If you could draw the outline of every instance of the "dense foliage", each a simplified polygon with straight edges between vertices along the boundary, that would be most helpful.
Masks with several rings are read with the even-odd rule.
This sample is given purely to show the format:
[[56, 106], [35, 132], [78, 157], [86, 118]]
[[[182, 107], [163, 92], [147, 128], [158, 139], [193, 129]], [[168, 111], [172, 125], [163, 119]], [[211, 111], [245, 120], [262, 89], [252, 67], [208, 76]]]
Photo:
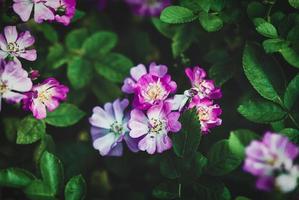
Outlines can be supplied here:
[[[70, 200], [81, 199], [130, 199], [134, 200], [169, 199], [245, 200], [250, 199], [298, 199], [299, 189], [298, 147], [299, 143], [299, 9], [299, 0], [194, 0], [162, 1], [160, 10], [146, 10], [143, 6], [160, 0], [78, 0], [71, 6], [61, 14], [61, 7], [45, 4], [48, 9], [48, 15], [35, 9], [27, 14], [17, 7], [19, 0], [0, 0], [0, 59], [0, 102], [2, 101], [0, 116], [0, 199], [31, 199], [35, 200], [62, 199]], [[175, 98], [176, 93], [186, 98], [180, 104], [180, 109], [171, 109], [163, 104], [145, 102], [147, 97], [142, 96], [143, 82], [134, 78], [139, 72], [141, 62], [147, 70], [149, 65], [162, 69], [166, 66], [166, 71], [158, 80], [169, 87], [168, 95]], [[121, 152], [112, 151], [114, 146], [107, 149], [99, 139], [98, 124], [104, 122], [96, 114], [102, 112], [103, 104], [113, 102], [114, 116], [125, 111], [131, 114], [132, 119], [121, 118], [129, 127], [114, 126], [113, 132], [123, 131], [123, 138], [130, 148], [121, 146]], [[135, 125], [141, 115], [145, 118], [158, 107], [167, 117], [169, 127], [161, 127], [172, 133], [163, 138], [169, 143], [164, 147], [158, 146], [153, 151], [143, 139], [152, 134], [152, 130], [139, 134], [138, 127], [151, 122]], [[5, 34], [15, 26], [19, 37], [28, 36], [27, 46], [18, 53], [16, 46], [9, 46], [10, 41]], [[14, 83], [14, 79], [4, 79], [15, 71], [22, 75], [22, 86], [11, 90], [19, 94], [13, 98], [6, 96], [6, 81]], [[137, 89], [124, 90], [124, 81], [133, 76]], [[206, 82], [209, 90], [203, 97], [193, 98], [202, 94], [197, 84]], [[145, 134], [136, 147], [130, 146], [130, 139], [137, 139]], [[34, 96], [42, 91], [52, 95], [45, 99]], [[154, 80], [158, 75], [150, 71], [141, 77], [149, 76]], [[110, 104], [106, 104], [104, 118], [108, 118]], [[210, 113], [201, 112], [200, 108], [210, 108]], [[28, 0], [37, 8], [40, 2]], [[20, 46], [21, 42], [16, 39], [11, 44]], [[53, 104], [45, 102], [50, 99]], [[67, 0], [56, 0], [61, 3]], [[196, 74], [201, 73], [199, 80]]]

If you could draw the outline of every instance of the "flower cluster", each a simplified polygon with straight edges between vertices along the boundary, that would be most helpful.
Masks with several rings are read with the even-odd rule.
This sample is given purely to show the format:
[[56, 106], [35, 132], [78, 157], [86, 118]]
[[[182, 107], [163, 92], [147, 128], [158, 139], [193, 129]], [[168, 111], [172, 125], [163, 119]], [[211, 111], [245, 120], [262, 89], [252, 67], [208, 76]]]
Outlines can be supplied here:
[[49, 78], [40, 84], [33, 85], [33, 81], [37, 79], [39, 75], [39, 71], [32, 70], [28, 73], [23, 67], [18, 57], [31, 61], [36, 60], [37, 56], [36, 50], [31, 48], [35, 41], [34, 37], [27, 31], [18, 34], [17, 30], [15, 26], [6, 26], [4, 29], [4, 34], [0, 34], [0, 107], [1, 105], [1, 98], [5, 99], [8, 103], [18, 103], [23, 102], [23, 109], [32, 111], [35, 118], [42, 119], [46, 117], [47, 110], [52, 111], [58, 107], [60, 101], [65, 100], [69, 89], [53, 78]]
[[41, 23], [44, 21], [56, 21], [65, 25], [68, 25], [70, 22], [75, 13], [76, 0], [13, 0], [13, 9], [15, 13], [19, 15], [23, 22], [28, 21], [30, 17], [32, 12], [34, 12], [33, 17], [34, 15], [34, 19], [37, 23]]
[[282, 192], [289, 192], [295, 189], [298, 183], [299, 175], [299, 165], [294, 165], [293, 160], [299, 155], [299, 148], [288, 140], [289, 139], [281, 135], [275, 133], [267, 132], [263, 137], [262, 141], [252, 141], [250, 145], [246, 149], [246, 157], [244, 165], [244, 170], [258, 177], [256, 184], [257, 188], [262, 190], [269, 191], [275, 188], [276, 189]]
[[213, 99], [220, 98], [221, 94], [220, 89], [215, 87], [213, 81], [205, 80], [206, 73], [200, 67], [187, 68], [186, 73], [192, 84], [192, 88], [186, 91], [184, 95], [174, 95], [178, 86], [168, 73], [168, 68], [164, 65], [158, 65], [155, 63], [151, 63], [148, 69], [142, 63], [130, 69], [130, 77], [126, 78], [122, 87], [122, 91], [127, 94], [132, 95], [132, 110], [125, 112], [125, 110], [129, 104], [128, 100], [116, 100], [112, 103], [108, 103], [104, 105], [104, 110], [100, 107], [95, 107], [89, 122], [92, 124], [91, 133], [94, 147], [99, 150], [101, 155], [111, 155], [118, 156], [122, 155], [122, 147], [121, 142], [124, 139], [129, 147], [133, 152], [140, 150], [151, 154], [164, 152], [172, 147], [172, 142], [169, 134], [179, 132], [181, 128], [181, 124], [179, 121], [180, 115], [184, 110], [196, 108], [198, 116], [202, 126], [202, 132], [205, 133], [211, 128], [221, 124], [219, 117], [221, 110], [219, 106], [213, 103]]

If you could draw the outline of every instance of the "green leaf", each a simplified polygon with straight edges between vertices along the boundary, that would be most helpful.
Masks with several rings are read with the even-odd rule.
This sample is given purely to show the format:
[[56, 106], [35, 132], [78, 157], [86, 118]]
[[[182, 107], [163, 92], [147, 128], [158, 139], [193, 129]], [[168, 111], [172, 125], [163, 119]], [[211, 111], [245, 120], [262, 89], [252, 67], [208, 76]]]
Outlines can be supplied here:
[[268, 39], [263, 42], [263, 46], [265, 51], [267, 52], [265, 53], [271, 53], [278, 52], [285, 48], [287, 48], [290, 44], [291, 43], [282, 39], [276, 38], [278, 39]]
[[227, 0], [212, 0], [211, 9], [214, 11], [219, 12], [225, 7], [226, 1]]
[[285, 48], [281, 50], [280, 51], [280, 52], [286, 61], [291, 65], [297, 68], [299, 68], [299, 53], [294, 49], [290, 47], [286, 48]]
[[88, 32], [87, 29], [83, 28], [81, 29], [79, 29], [71, 31], [66, 37], [65, 41], [66, 47], [70, 50], [77, 50], [82, 48], [83, 43], [88, 36]]
[[296, 144], [299, 144], [299, 130], [291, 128], [286, 128], [282, 130], [281, 129], [280, 133], [285, 136], [289, 138], [289, 140]]
[[167, 153], [163, 155], [162, 156], [160, 163], [160, 171], [163, 176], [169, 179], [176, 179], [180, 177], [181, 176], [181, 172], [178, 166], [178, 162], [177, 164], [178, 159], [173, 156], [173, 154]]
[[153, 192], [153, 196], [159, 199], [175, 199], [179, 197], [179, 186], [178, 184], [170, 183], [162, 183], [160, 184], [154, 188]]
[[220, 30], [223, 26], [223, 22], [221, 18], [219, 16], [203, 12], [202, 11], [199, 15], [199, 19], [200, 23], [204, 29], [208, 32], [214, 32]]
[[299, 0], [289, 0], [289, 4], [293, 7], [297, 9], [299, 9]]
[[7, 168], [9, 169], [4, 169], [0, 171], [0, 184], [1, 186], [17, 188], [23, 188], [30, 184], [35, 178], [34, 175], [27, 171], [23, 169], [15, 168]]
[[172, 45], [172, 51], [174, 58], [176, 58], [188, 49], [192, 43], [193, 39], [193, 31], [192, 27], [188, 26], [183, 26], [178, 29], [173, 38]]
[[75, 13], [71, 21], [72, 23], [77, 21], [83, 18], [86, 14], [84, 11], [79, 11], [81, 10], [76, 9]]
[[86, 56], [87, 55], [89, 57], [96, 58], [99, 56], [104, 55], [111, 51], [116, 45], [118, 41], [118, 38], [116, 34], [112, 32], [104, 31], [100, 31], [102, 32], [98, 32], [87, 38], [84, 42], [83, 47]]
[[85, 198], [86, 188], [86, 183], [82, 175], [77, 175], [79, 176], [72, 177], [68, 182], [65, 188], [65, 200], [82, 200]]
[[4, 129], [5, 134], [7, 139], [11, 142], [15, 142], [16, 141], [17, 133], [17, 127], [19, 126], [20, 120], [17, 118], [7, 117], [3, 119]]
[[152, 18], [152, 22], [155, 27], [161, 34], [170, 39], [172, 39], [177, 30], [178, 26], [166, 23], [161, 21], [160, 19], [156, 18]]
[[75, 89], [79, 89], [83, 88], [89, 84], [92, 78], [93, 74], [93, 69], [91, 63], [88, 61], [79, 57], [76, 57], [69, 61], [67, 71], [67, 76], [71, 84]]
[[266, 37], [273, 38], [277, 38], [278, 36], [277, 30], [276, 29], [272, 24], [268, 22], [266, 22], [259, 24], [256, 28], [257, 32]]
[[264, 100], [252, 101], [253, 100], [248, 100], [244, 102], [238, 107], [238, 112], [246, 118], [251, 121], [258, 123], [269, 123], [281, 120], [285, 117], [287, 113], [278, 105], [272, 102]]
[[193, 185], [193, 187], [197, 195], [197, 199], [214, 200], [231, 200], [231, 195], [229, 191], [225, 185], [221, 182], [212, 178], [202, 178], [204, 179], [200, 179], [200, 182]]
[[44, 138], [41, 139], [43, 140], [41, 140], [39, 145], [36, 149], [34, 153], [34, 159], [37, 164], [39, 164], [41, 156], [42, 156], [45, 151], [52, 152], [56, 151], [55, 150], [55, 143], [51, 135], [46, 134]]
[[49, 41], [52, 43], [57, 43], [59, 38], [58, 35], [57, 31], [52, 27], [52, 25], [44, 23], [42, 24], [35, 24], [34, 23], [33, 28], [43, 33], [44, 37]]
[[29, 116], [25, 118], [20, 122], [20, 123], [17, 130], [17, 139], [16, 143], [19, 144], [30, 144], [35, 142], [42, 138], [45, 135], [46, 131], [46, 126], [43, 120], [38, 120], [30, 116]]
[[[201, 10], [205, 10], [209, 9], [210, 6], [208, 5], [210, 0], [180, 0], [179, 3], [180, 1], [180, 6], [187, 8], [191, 10], [195, 13], [201, 11]], [[207, 10], [206, 12], [208, 12]]]
[[204, 9], [205, 12], [209, 12], [211, 5], [212, 1], [211, 3], [211, 0], [197, 0], [197, 1], [203, 11]]
[[251, 200], [249, 198], [242, 196], [238, 196], [238, 198], [237, 196], [235, 200]]
[[55, 111], [51, 112], [49, 112], [46, 119], [45, 118], [46, 123], [47, 123], [53, 126], [60, 127], [65, 127], [70, 126], [75, 124], [81, 119], [85, 116], [85, 113], [74, 105], [66, 103], [62, 103]]
[[200, 124], [198, 119], [196, 115], [196, 110], [191, 110], [193, 111], [187, 111], [183, 113], [180, 119], [181, 124], [182, 122], [182, 127], [181, 131], [175, 134], [173, 134], [173, 149], [177, 156], [182, 157], [192, 157], [195, 153], [196, 152], [200, 142], [201, 136]]
[[30, 185], [27, 186], [24, 190], [24, 192], [29, 199], [34, 200], [56, 200], [55, 195], [57, 194], [54, 194], [49, 186], [40, 180], [33, 180]]
[[284, 105], [289, 109], [291, 109], [295, 103], [299, 96], [299, 74], [297, 74], [290, 82], [287, 87], [284, 96]]
[[194, 167], [195, 173], [197, 177], [200, 177], [206, 168], [206, 167], [208, 163], [208, 159], [203, 155], [199, 152], [196, 152], [195, 156], [195, 160]]
[[132, 61], [124, 55], [116, 53], [111, 53], [107, 55], [101, 60], [102, 61], [96, 63], [95, 68], [98, 74], [103, 76], [107, 79], [113, 82], [120, 83], [122, 83], [124, 79], [129, 73], [130, 69], [133, 65]]
[[221, 140], [214, 144], [209, 151], [207, 156], [208, 160], [208, 165], [207, 167], [208, 171], [211, 175], [220, 176], [226, 175], [234, 170], [241, 164], [242, 160], [242, 158], [230, 150], [229, 143], [227, 140]]
[[162, 11], [160, 18], [163, 22], [172, 24], [185, 23], [190, 22], [196, 19], [197, 18], [190, 9], [184, 7], [176, 6], [169, 6]]
[[262, 3], [255, 1], [249, 3], [247, 9], [247, 13], [250, 18], [254, 18], [264, 16], [265, 12], [266, 12], [266, 8], [265, 7]]
[[66, 63], [67, 61], [64, 48], [61, 44], [57, 43], [54, 44], [54, 45], [49, 48], [49, 52], [47, 56], [47, 62], [49, 65], [50, 69], [56, 69], [60, 67]]
[[228, 140], [229, 147], [232, 152], [240, 157], [240, 158], [244, 159], [245, 151], [245, 147], [249, 145], [249, 143], [253, 140], [259, 139], [259, 134], [258, 136], [255, 132], [245, 129], [237, 129], [239, 130], [232, 131], [230, 132], [230, 136]]
[[284, 77], [282, 77], [282, 72], [279, 65], [270, 57], [266, 56], [263, 52], [258, 46], [251, 44], [247, 44], [243, 53], [243, 68], [246, 76], [251, 84], [259, 94], [263, 97], [267, 99], [281, 104], [281, 99], [279, 93], [284, 90]]
[[209, 70], [209, 74], [210, 78], [214, 80], [216, 85], [220, 86], [222, 85], [230, 79], [232, 78], [235, 72], [234, 68], [231, 63], [219, 63], [212, 65], [212, 66]]

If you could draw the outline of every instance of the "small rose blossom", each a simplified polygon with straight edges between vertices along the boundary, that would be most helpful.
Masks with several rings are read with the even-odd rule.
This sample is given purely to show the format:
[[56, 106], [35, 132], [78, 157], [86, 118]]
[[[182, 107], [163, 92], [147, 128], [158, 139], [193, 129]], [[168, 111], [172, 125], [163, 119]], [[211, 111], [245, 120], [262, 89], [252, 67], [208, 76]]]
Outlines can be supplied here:
[[27, 96], [22, 100], [24, 109], [32, 111], [34, 117], [38, 119], [42, 119], [46, 118], [47, 114], [47, 110], [50, 112], [54, 111], [59, 105], [60, 102], [66, 100], [67, 96], [67, 94], [69, 91], [68, 87], [65, 86], [59, 83], [56, 79], [52, 78], [47, 78], [43, 83], [39, 84], [33, 86], [31, 91], [24, 94]]
[[60, 23], [64, 24], [66, 26], [70, 24], [71, 20], [73, 17], [75, 13], [76, 7], [76, 0], [58, 0], [58, 4], [49, 5], [55, 10], [55, 20]]
[[30, 61], [32, 61], [36, 60], [37, 56], [36, 51], [35, 49], [27, 49], [34, 44], [35, 40], [33, 36], [32, 37], [29, 31], [21, 32], [23, 33], [18, 34], [16, 27], [17, 26], [6, 26], [4, 29], [4, 35], [0, 33], [0, 59], [3, 59], [14, 60], [19, 63], [17, 57], [20, 57]]
[[201, 125], [201, 130], [203, 134], [207, 134], [211, 130], [209, 129], [214, 128], [221, 125], [222, 124], [222, 120], [218, 117], [222, 114], [222, 111], [218, 104], [213, 104], [213, 101], [211, 100], [205, 99], [200, 102], [196, 104], [197, 114], [199, 120]]
[[172, 142], [168, 135], [169, 132], [178, 132], [181, 128], [181, 124], [178, 120], [180, 115], [179, 112], [171, 112], [171, 108], [169, 103], [161, 103], [158, 105], [153, 106], [147, 110], [146, 114], [142, 111], [138, 109], [131, 110], [131, 118], [129, 121], [128, 125], [130, 129], [130, 137], [135, 138], [141, 139], [138, 144], [138, 148], [143, 151], [147, 151], [149, 154], [153, 154], [156, 152], [161, 153], [171, 148], [172, 146]]
[[276, 187], [283, 192], [287, 192], [293, 190], [295, 187], [295, 182], [297, 186], [297, 180], [299, 176], [299, 172], [298, 167], [293, 165], [293, 160], [298, 156], [299, 152], [299, 148], [292, 143], [285, 137], [281, 135], [275, 133], [267, 132], [263, 137], [262, 141], [252, 141], [245, 151], [246, 153], [246, 157], [243, 169], [253, 175], [258, 176], [258, 179], [256, 185], [258, 189], [269, 191]]
[[134, 14], [141, 16], [159, 16], [162, 10], [168, 6], [170, 6], [170, 0], [126, 0], [126, 1], [131, 7]]
[[192, 68], [186, 68], [185, 72], [191, 82], [192, 88], [193, 90], [197, 92], [197, 94], [193, 97], [191, 102], [189, 103], [193, 105], [197, 103], [202, 99], [206, 98], [211, 99], [218, 99], [222, 97], [222, 94], [220, 88], [216, 88], [213, 80], [207, 80], [206, 77], [206, 72], [201, 68], [197, 66], [196, 66]]
[[37, 70], [32, 70], [29, 72], [29, 76], [31, 80], [36, 80], [40, 75], [39, 71]]
[[91, 135], [93, 140], [93, 144], [94, 148], [98, 150], [102, 156], [121, 156], [123, 153], [123, 146], [122, 141], [124, 140], [131, 151], [136, 152], [138, 151], [137, 140], [130, 137], [128, 133], [129, 131], [127, 125], [129, 119], [129, 115], [124, 113], [124, 112], [130, 102], [126, 99], [121, 101], [118, 99], [111, 103], [107, 103], [104, 105], [104, 109], [98, 106], [93, 109], [93, 113], [89, 120], [89, 121], [92, 126], [91, 131]]
[[11, 61], [5, 63], [2, 59], [2, 61], [0, 61], [0, 111], [1, 109], [1, 100], [2, 98], [9, 102], [10, 103], [18, 103], [26, 96], [21, 93], [30, 91], [32, 87], [32, 82], [30, 78], [29, 79], [28, 74], [19, 64], [19, 63]]
[[15, 13], [19, 15], [21, 19], [25, 22], [29, 20], [29, 19], [31, 15], [33, 9], [34, 11], [34, 20], [38, 23], [42, 23], [43, 21], [50, 20], [54, 20], [55, 18], [53, 10], [50, 8], [52, 8], [59, 3], [59, 0], [13, 0], [14, 4], [13, 5], [13, 9]]

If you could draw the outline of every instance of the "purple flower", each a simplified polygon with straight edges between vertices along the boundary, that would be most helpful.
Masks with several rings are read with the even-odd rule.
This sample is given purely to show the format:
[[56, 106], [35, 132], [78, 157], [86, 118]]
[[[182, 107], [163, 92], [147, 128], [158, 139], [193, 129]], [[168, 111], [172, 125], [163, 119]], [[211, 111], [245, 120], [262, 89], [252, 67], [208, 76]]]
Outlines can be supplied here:
[[222, 94], [220, 88], [216, 88], [213, 80], [206, 80], [206, 72], [201, 68], [197, 66], [196, 66], [192, 68], [186, 68], [185, 71], [186, 75], [187, 75], [191, 82], [192, 88], [195, 92], [191, 102], [190, 101], [191, 107], [201, 101], [200, 100], [205, 98], [212, 99], [218, 99], [222, 97]]
[[53, 10], [51, 8], [55, 7], [59, 4], [59, 0], [12, 0], [14, 1], [13, 8], [14, 12], [19, 15], [23, 22], [24, 21], [28, 21], [32, 12], [33, 8], [34, 10], [34, 20], [38, 23], [42, 23], [43, 21], [50, 20], [54, 20], [55, 18]]
[[289, 179], [288, 175], [292, 175], [296, 180], [299, 176], [299, 171], [297, 167], [293, 165], [293, 161], [299, 153], [299, 148], [292, 143], [285, 137], [275, 133], [267, 132], [263, 137], [262, 141], [252, 141], [246, 149], [246, 157], [243, 169], [248, 172], [254, 175], [259, 177], [256, 184], [257, 188], [268, 191], [272, 189], [275, 184], [280, 187], [281, 191], [286, 191], [291, 188], [293, 188], [291, 184], [284, 187], [282, 183]]
[[36, 51], [35, 49], [26, 49], [29, 47], [33, 45], [35, 41], [34, 37], [32, 36], [31, 35], [29, 31], [21, 32], [23, 33], [18, 34], [16, 27], [17, 26], [6, 26], [4, 29], [4, 35], [0, 33], [0, 59], [4, 59], [8, 58], [9, 60], [16, 59], [17, 63], [18, 62], [17, 57], [20, 57], [30, 61], [32, 61], [36, 60], [37, 56]]
[[46, 118], [47, 112], [47, 108], [49, 112], [50, 112], [54, 111], [59, 105], [60, 101], [64, 101], [67, 97], [67, 93], [69, 92], [69, 88], [59, 83], [56, 79], [52, 78], [47, 78], [43, 83], [36, 85], [33, 86], [31, 91], [24, 94], [27, 96], [22, 100], [23, 104], [23, 108], [26, 110], [31, 110], [33, 114], [34, 117], [38, 119], [42, 119]]
[[102, 156], [121, 156], [123, 153], [123, 146], [122, 141], [125, 140], [130, 150], [134, 152], [138, 151], [136, 139], [131, 138], [128, 134], [129, 130], [128, 131], [127, 125], [129, 118], [129, 114], [124, 114], [124, 110], [128, 107], [129, 101], [125, 99], [121, 101], [118, 99], [111, 103], [107, 103], [104, 105], [104, 109], [98, 106], [93, 109], [93, 113], [89, 120], [89, 121], [92, 126], [91, 131], [91, 135], [93, 140], [93, 144], [94, 148], [98, 150]]
[[73, 17], [75, 13], [76, 7], [76, 0], [59, 0], [59, 2], [60, 3], [51, 5], [51, 6], [55, 11], [55, 19], [56, 21], [61, 23], [65, 25], [66, 26], [70, 24], [71, 20]]
[[134, 14], [141, 16], [159, 16], [162, 10], [168, 6], [170, 6], [170, 0], [126, 0], [126, 1], [131, 7]]
[[0, 64], [0, 111], [1, 109], [1, 100], [2, 98], [11, 103], [19, 103], [25, 96], [21, 93], [30, 91], [32, 87], [32, 82], [30, 78], [29, 79], [28, 74], [18, 63], [11, 61], [7, 62], [1, 61]]
[[39, 71], [37, 70], [32, 70], [29, 72], [29, 76], [31, 80], [36, 80], [40, 75]]
[[213, 101], [211, 100], [205, 99], [200, 102], [196, 104], [197, 114], [199, 120], [201, 125], [201, 130], [203, 134], [205, 134], [209, 132], [211, 128], [213, 128], [222, 124], [222, 120], [218, 117], [222, 114], [222, 111], [218, 104], [213, 104]]
[[172, 142], [168, 135], [168, 132], [178, 132], [181, 128], [181, 124], [178, 120], [180, 116], [179, 112], [171, 112], [170, 104], [166, 103], [161, 103], [158, 105], [153, 106], [147, 110], [146, 114], [142, 111], [138, 109], [131, 110], [131, 118], [128, 123], [130, 130], [130, 137], [135, 138], [141, 139], [138, 144], [138, 148], [143, 151], [147, 151], [149, 154], [153, 154], [156, 152], [161, 153], [171, 148], [172, 146]]

